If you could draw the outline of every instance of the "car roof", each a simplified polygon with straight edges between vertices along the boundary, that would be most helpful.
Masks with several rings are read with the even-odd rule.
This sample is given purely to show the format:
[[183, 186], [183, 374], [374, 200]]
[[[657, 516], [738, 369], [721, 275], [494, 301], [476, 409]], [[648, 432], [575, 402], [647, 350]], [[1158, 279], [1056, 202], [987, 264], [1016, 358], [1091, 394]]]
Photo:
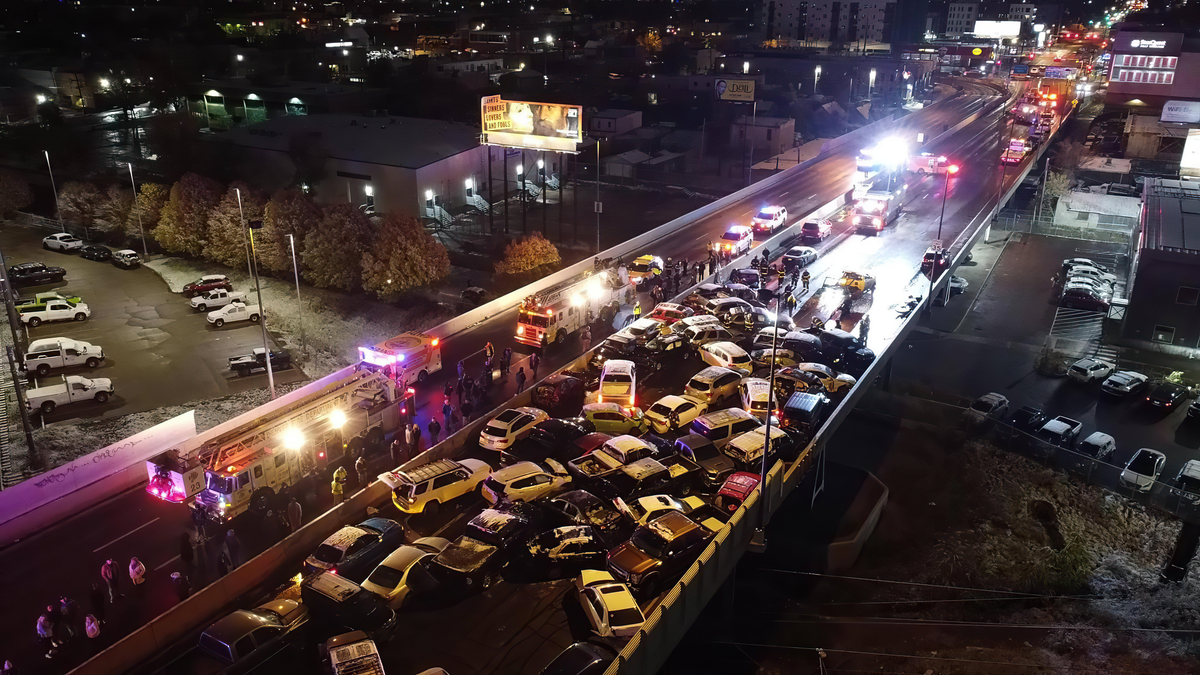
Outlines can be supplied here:
[[771, 206], [766, 206], [760, 209], [760, 213], [763, 212], [772, 212], [777, 213], [786, 210], [784, 207], [777, 205], [769, 205]]
[[247, 610], [237, 610], [220, 619], [205, 629], [204, 633], [227, 645], [232, 646], [240, 639], [259, 627], [270, 624], [266, 619]]
[[521, 461], [506, 467], [504, 467], [492, 472], [491, 477], [499, 482], [506, 483], [526, 476], [543, 473], [543, 469], [533, 461]]
[[627, 434], [608, 439], [603, 445], [610, 446], [623, 452], [642, 447], [654, 449], [650, 444], [640, 438]]
[[609, 402], [599, 402], [583, 405], [583, 413], [610, 412], [623, 412], [621, 406], [615, 403]]
[[667, 512], [642, 526], [653, 531], [666, 541], [671, 541], [691, 531], [699, 528], [698, 524], [693, 521], [681, 512], [672, 510]]
[[711, 427], [724, 425], [747, 419], [754, 419], [753, 415], [747, 411], [741, 408], [730, 408], [707, 413], [700, 418], [707, 425]]
[[696, 380], [710, 382], [714, 381], [719, 378], [735, 371], [721, 366], [709, 366], [699, 372], [691, 378]]
[[606, 372], [623, 373], [631, 373], [635, 370], [635, 365], [631, 360], [611, 359], [605, 362], [603, 370]]
[[330, 546], [344, 552], [347, 548], [361, 537], [371, 534], [357, 526], [345, 526], [325, 540], [322, 545]]
[[304, 580], [304, 586], [313, 590], [333, 600], [340, 602], [345, 600], [362, 590], [359, 585], [348, 579], [322, 570], [322, 572]]
[[741, 225], [734, 225], [727, 228], [727, 233], [731, 233], [744, 234], [752, 230], [749, 226]]
[[622, 472], [635, 480], [641, 480], [646, 477], [666, 471], [667, 467], [657, 460], [647, 457], [625, 465], [621, 469]]

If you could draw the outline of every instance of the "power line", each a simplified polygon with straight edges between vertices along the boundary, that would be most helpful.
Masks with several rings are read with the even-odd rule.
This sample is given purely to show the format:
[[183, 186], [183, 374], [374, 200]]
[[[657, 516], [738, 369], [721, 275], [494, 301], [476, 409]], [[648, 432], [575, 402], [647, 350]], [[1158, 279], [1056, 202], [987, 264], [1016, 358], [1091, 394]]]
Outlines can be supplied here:
[[[1009, 597], [981, 598], [930, 599], [926, 600], [891, 600], [833, 603], [821, 603], [822, 607], [877, 605], [922, 604], [939, 603], [993, 602], [1000, 601], [1010, 601], [1014, 600], [1027, 601], [1032, 599], [1026, 596], [1013, 596]], [[1100, 599], [1104, 596], [1090, 595], [1092, 596], [1044, 596], [1044, 599], [1053, 600], [1091, 600]]]
[[1009, 628], [1039, 630], [1068, 630], [1143, 633], [1179, 633], [1200, 634], [1200, 629], [1170, 628], [1145, 628], [1054, 625], [1021, 624], [997, 622], [980, 622], [932, 619], [906, 619], [883, 617], [846, 617], [811, 614], [796, 615], [811, 618], [799, 619], [775, 619], [775, 623], [832, 623], [869, 624], [939, 626], [994, 628]]
[[761, 568], [760, 571], [844, 580], [870, 582], [930, 588], [998, 594], [1004, 594], [1016, 597], [1020, 597], [1044, 599], [1078, 599], [1093, 598], [1097, 596], [1055, 596], [1033, 593], [1025, 593], [1009, 590], [987, 589], [902, 581], [872, 578], [857, 577], [811, 572], [787, 570], [768, 568]]

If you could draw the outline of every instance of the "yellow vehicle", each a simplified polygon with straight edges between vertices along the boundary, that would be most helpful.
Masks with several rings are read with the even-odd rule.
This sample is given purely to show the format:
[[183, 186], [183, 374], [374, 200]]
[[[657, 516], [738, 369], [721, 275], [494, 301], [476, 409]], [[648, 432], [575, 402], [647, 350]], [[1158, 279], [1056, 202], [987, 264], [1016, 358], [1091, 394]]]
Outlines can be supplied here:
[[863, 293], [875, 290], [876, 280], [872, 275], [860, 273], [852, 271], [844, 271], [838, 281], [837, 285], [847, 289], [854, 293]]
[[628, 269], [629, 278], [636, 286], [641, 286], [647, 281], [655, 281], [662, 272], [664, 266], [661, 258], [650, 255], [643, 255], [634, 260]]

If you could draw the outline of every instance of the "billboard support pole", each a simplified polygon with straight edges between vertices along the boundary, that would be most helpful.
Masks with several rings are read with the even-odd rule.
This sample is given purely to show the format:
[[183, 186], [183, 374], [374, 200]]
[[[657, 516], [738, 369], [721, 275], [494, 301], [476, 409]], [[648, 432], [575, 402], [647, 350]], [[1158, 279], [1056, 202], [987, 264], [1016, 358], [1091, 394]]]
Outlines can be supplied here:
[[600, 244], [600, 206], [601, 202], [600, 197], [600, 138], [596, 138], [596, 199], [595, 203], [596, 221], [596, 236], [597, 254], [602, 250]]
[[563, 198], [564, 190], [563, 184], [564, 176], [563, 164], [565, 157], [564, 153], [559, 152], [558, 155], [558, 161], [556, 165], [558, 167], [559, 175], [558, 187], [560, 208], [559, 209], [559, 217], [558, 232], [560, 242], [563, 238], [563, 230], [564, 208]]
[[494, 203], [493, 196], [494, 192], [493, 173], [492, 166], [493, 164], [491, 151], [489, 146], [488, 153], [488, 189], [487, 187], [488, 216], [489, 234], [495, 233], [494, 220]]
[[579, 159], [578, 154], [573, 157], [574, 164], [572, 176], [573, 218], [573, 239], [578, 242], [578, 211], [579, 197], [578, 193], [579, 181], [579, 177], [578, 173], [579, 169], [578, 163]]
[[504, 230], [506, 235], [510, 233], [509, 216], [508, 163], [508, 147], [503, 148], [503, 162], [504, 178], [503, 182], [504, 210]]
[[520, 199], [522, 203], [522, 235], [527, 237], [528, 231], [527, 223], [528, 209], [528, 205], [526, 202], [526, 185], [528, 169], [526, 165], [526, 158], [524, 154], [524, 148], [521, 151], [521, 164], [519, 165], [520, 181]]
[[547, 192], [546, 167], [544, 163], [545, 154], [543, 150], [540, 155], [539, 166], [539, 173], [542, 180], [542, 200], [543, 214], [542, 233], [543, 237], [547, 237]]

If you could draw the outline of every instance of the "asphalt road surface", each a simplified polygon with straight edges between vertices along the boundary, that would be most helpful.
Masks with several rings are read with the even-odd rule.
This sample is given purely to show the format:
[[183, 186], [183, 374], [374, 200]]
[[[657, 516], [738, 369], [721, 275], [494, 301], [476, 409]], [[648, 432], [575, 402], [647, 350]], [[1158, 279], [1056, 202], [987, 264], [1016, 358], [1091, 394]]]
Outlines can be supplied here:
[[[181, 506], [162, 503], [137, 490], [101, 506], [107, 518], [84, 514], [28, 541], [0, 551], [0, 563], [24, 579], [45, 581], [13, 588], [8, 599], [11, 610], [0, 619], [0, 625], [11, 635], [33, 635], [33, 622], [49, 595], [66, 592], [82, 599], [105, 556], [139, 555], [148, 566], [168, 572], [178, 551], [178, 538], [186, 526], [186, 510]], [[845, 239], [814, 264], [813, 280], [851, 268], [873, 272], [881, 280], [872, 309], [871, 345], [894, 334], [897, 323], [889, 305], [920, 290], [919, 262], [928, 244], [936, 237], [945, 177], [931, 176], [912, 182], [904, 216], [878, 236], [835, 236], [829, 244]], [[707, 241], [717, 239], [731, 223], [743, 223], [764, 204], [782, 204], [798, 218], [848, 190], [858, 148], [852, 145], [792, 181], [775, 186], [696, 223], [654, 253], [663, 257], [700, 259]], [[959, 132], [941, 146], [924, 149], [950, 156], [965, 169], [952, 179], [946, 201], [943, 240], [951, 241], [993, 201], [1002, 171], [997, 159], [1003, 142], [994, 112]], [[431, 414], [440, 414], [443, 382], [455, 377], [455, 364], [462, 359], [473, 374], [481, 367], [483, 345], [490, 340], [499, 351], [511, 345], [518, 354], [511, 369], [527, 366], [528, 355], [512, 339], [515, 323], [515, 311], [443, 340], [443, 362], [447, 365], [419, 393], [418, 420], [423, 427]], [[992, 88], [967, 84], [970, 95], [952, 100], [945, 107], [919, 112], [902, 123], [907, 133], [934, 136], [999, 96]], [[530, 638], [550, 630], [547, 626], [571, 626], [543, 613], [524, 613], [526, 632], [507, 633], [496, 649], [507, 649], [517, 634]], [[573, 340], [563, 349], [549, 351], [539, 374], [544, 375], [575, 356], [580, 348]], [[527, 665], [514, 670], [510, 665], [489, 672], [538, 672], [546, 649], [522, 655], [509, 651]], [[453, 539], [467, 520], [465, 513], [434, 530]], [[403, 656], [406, 663], [423, 662], [418, 650], [432, 645], [417, 643]], [[499, 385], [494, 401], [505, 400], [516, 388], [512, 380]], [[91, 548], [74, 545], [84, 535], [97, 541]], [[497, 593], [482, 597], [520, 604]], [[457, 634], [443, 629], [436, 634], [453, 641]], [[563, 603], [548, 602], [544, 607], [563, 612]], [[483, 600], [473, 615], [492, 611]], [[137, 623], [112, 627], [110, 634], [126, 630]], [[834, 234], [842, 235], [849, 224], [838, 223]], [[429, 529], [418, 523], [408, 524], [413, 531]], [[1006, 176], [1010, 183], [1018, 173], [1010, 168]], [[54, 254], [34, 259], [70, 258]], [[556, 644], [566, 634], [554, 632]], [[252, 536], [239, 525], [243, 537]]]
[[[61, 407], [43, 419], [47, 424], [76, 418], [113, 417], [237, 393], [264, 386], [265, 374], [240, 378], [228, 369], [227, 359], [263, 347], [260, 325], [247, 322], [216, 328], [206, 322], [205, 315], [192, 309], [184, 296], [171, 292], [164, 281], [149, 268], [125, 270], [108, 263], [84, 259], [73, 253], [43, 250], [41, 241], [50, 231], [12, 226], [0, 233], [0, 241], [8, 264], [37, 261], [67, 269], [65, 282], [16, 289], [23, 298], [51, 290], [80, 296], [93, 312], [88, 320], [46, 323], [27, 330], [28, 341], [51, 337], [64, 337], [88, 342], [103, 347], [107, 360], [94, 371], [83, 367], [57, 371], [45, 378], [35, 378], [30, 387], [61, 380], [63, 374], [112, 379], [116, 394], [104, 405], [90, 401]], [[275, 374], [277, 383], [297, 382], [305, 377], [298, 368]]]

